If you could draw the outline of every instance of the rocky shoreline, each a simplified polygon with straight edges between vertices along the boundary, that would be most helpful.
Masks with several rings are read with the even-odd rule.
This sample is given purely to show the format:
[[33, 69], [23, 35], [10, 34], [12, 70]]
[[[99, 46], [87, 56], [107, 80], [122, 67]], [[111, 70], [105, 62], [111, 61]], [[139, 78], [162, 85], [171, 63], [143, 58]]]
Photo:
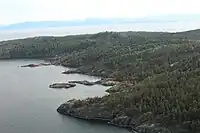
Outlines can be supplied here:
[[109, 78], [104, 78], [106, 79], [102, 79], [94, 82], [86, 81], [87, 80], [79, 81], [69, 81], [69, 83], [82, 84], [82, 85], [91, 86], [98, 84], [99, 85], [108, 86], [112, 86], [116, 85], [120, 83], [119, 81], [115, 81]]
[[[79, 69], [74, 69], [66, 71], [62, 72], [62, 74], [84, 74], [93, 76], [97, 75], [104, 78], [98, 81], [94, 82], [84, 81], [86, 80], [80, 81], [69, 81], [69, 83], [80, 84], [91, 86], [97, 84], [106, 86], [110, 86], [112, 87], [106, 90], [109, 94], [103, 97], [90, 98], [83, 100], [71, 100], [61, 105], [57, 108], [57, 112], [63, 115], [94, 122], [100, 122], [127, 129], [134, 133], [191, 133], [191, 122], [186, 122], [182, 125], [174, 124], [167, 125], [163, 124], [161, 116], [154, 116], [152, 112], [143, 113], [139, 110], [135, 108], [130, 108], [122, 107], [123, 104], [115, 105], [106, 105], [110, 102], [104, 100], [114, 100], [110, 103], [115, 103], [115, 99], [107, 97], [118, 97], [121, 93], [129, 91], [130, 87], [134, 86], [135, 82], [130, 82], [126, 81], [120, 82], [112, 78], [107, 78], [110, 76], [106, 75], [102, 76], [101, 73], [99, 75], [92, 71], [88, 72], [86, 71], [82, 71]], [[121, 101], [116, 101], [119, 102]]]
[[[159, 122], [159, 116], [154, 117], [152, 112], [141, 113], [139, 109], [133, 108], [126, 108], [122, 107], [119, 105], [109, 105], [109, 101], [106, 101], [112, 96], [116, 94], [123, 93], [123, 91], [128, 91], [128, 87], [132, 86], [134, 84], [127, 82], [121, 82], [116, 84], [107, 90], [105, 91], [109, 93], [109, 94], [103, 97], [88, 98], [84, 100], [80, 100], [72, 99], [61, 105], [57, 108], [57, 112], [61, 114], [62, 115], [64, 115], [93, 122], [99, 122], [127, 129], [134, 133], [191, 133], [191, 131], [187, 129], [189, 124], [187, 122], [183, 125], [173, 125], [167, 126], [165, 125], [161, 122]], [[86, 81], [71, 81], [71, 83], [74, 83], [87, 84], [91, 85], [90, 82]], [[97, 81], [97, 83], [101, 81], [105, 81], [105, 79], [103, 80]]]
[[[150, 120], [152, 116], [152, 113], [150, 112], [144, 114], [140, 114], [136, 109], [135, 111], [136, 115], [131, 117], [129, 116], [125, 116], [121, 115], [117, 116], [113, 115], [113, 113], [109, 111], [106, 111], [106, 110], [105, 106], [97, 103], [90, 103], [90, 106], [87, 106], [86, 103], [83, 103], [79, 100], [71, 100], [63, 104], [57, 109], [58, 113], [80, 119], [83, 119], [89, 121], [101, 122], [128, 129], [135, 133], [172, 133], [172, 131], [167, 128], [164, 127], [157, 124], [150, 123], [149, 119]], [[102, 98], [96, 98], [100, 100]], [[85, 100], [88, 102], [90, 101]]]

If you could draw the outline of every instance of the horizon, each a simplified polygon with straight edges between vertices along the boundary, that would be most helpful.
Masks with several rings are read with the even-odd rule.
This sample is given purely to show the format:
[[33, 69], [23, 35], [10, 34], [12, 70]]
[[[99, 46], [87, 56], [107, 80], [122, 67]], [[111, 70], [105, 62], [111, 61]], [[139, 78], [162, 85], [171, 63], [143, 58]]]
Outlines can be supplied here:
[[37, 0], [20, 0], [16, 1], [8, 0], [6, 1], [0, 0], [0, 5], [2, 6], [0, 9], [1, 20], [0, 25], [0, 40], [18, 39], [37, 36], [60, 36], [71, 35], [96, 33], [106, 31], [146, 31], [169, 32], [175, 32], [191, 30], [200, 28], [200, 9], [198, 6], [200, 2], [197, 0], [184, 1], [178, 0], [169, 0], [165, 1], [153, 0], [123, 0], [125, 1], [117, 0], [100, 0], [102, 1], [86, 0], [81, 1], [79, 0], [54, 0], [50, 1], [44, 0], [43, 1]]
[[196, 22], [184, 23], [179, 22], [175, 23], [172, 22], [156, 24], [154, 23], [138, 24], [126, 24], [116, 25], [90, 26], [77, 26], [50, 28], [33, 29], [21, 30], [7, 30], [1, 31], [0, 29], [0, 41], [4, 41], [11, 40], [28, 38], [46, 36], [56, 36], [54, 37], [63, 36], [73, 35], [92, 34], [108, 31], [119, 32], [133, 31], [134, 32], [168, 32], [172, 33], [177, 32], [182, 32], [187, 31], [200, 29], [200, 21]]
[[147, 21], [151, 20], [156, 21], [162, 21], [164, 22], [169, 20], [178, 21], [186, 20], [187, 21], [193, 21], [200, 20], [200, 13], [194, 13], [190, 14], [186, 13], [185, 14], [181, 13], [178, 14], [171, 14], [153, 15], [144, 16], [134, 17], [113, 17], [115, 18], [98, 17], [85, 18], [66, 20], [68, 19], [58, 20], [40, 20], [32, 20], [22, 21], [10, 23], [2, 23], [2, 25], [0, 21], [0, 26], [8, 26], [17, 24], [32, 23], [49, 22], [84, 22], [90, 20], [112, 20], [129, 21], [143, 21]]
[[[38, 21], [64, 21], [79, 20], [83, 20], [89, 18], [103, 18], [107, 19], [122, 18], [127, 18], [134, 19], [144, 17], [158, 16], [178, 14], [200, 14], [200, 9], [198, 8], [199, 2], [198, 0], [183, 1], [179, 0], [168, 0], [164, 1], [156, 0], [139, 0], [141, 1], [133, 0], [123, 0], [125, 1], [117, 0], [100, 0], [102, 1], [86, 0], [82, 1], [78, 0], [50, 0], [52, 1], [44, 0], [43, 1], [37, 0], [20, 0], [16, 1], [8, 0], [6, 1], [0, 0], [0, 4], [1, 6], [0, 10], [1, 20], [0, 25], [11, 24], [16, 23]], [[156, 2], [156, 7], [155, 5]], [[181, 7], [180, 5], [181, 2]]]

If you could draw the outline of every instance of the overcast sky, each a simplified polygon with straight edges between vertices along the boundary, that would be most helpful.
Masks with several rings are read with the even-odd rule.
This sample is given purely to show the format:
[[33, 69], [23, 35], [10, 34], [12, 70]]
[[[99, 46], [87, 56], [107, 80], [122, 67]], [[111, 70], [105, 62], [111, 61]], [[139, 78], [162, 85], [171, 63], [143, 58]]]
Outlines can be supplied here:
[[0, 24], [8, 24], [20, 22], [33, 21], [37, 21], [60, 20], [69, 20], [91, 18], [134, 18], [148, 16], [153, 16], [169, 14], [183, 14], [200, 13], [199, 3], [200, 4], [199, 0], [0, 0], [0, 13], [1, 19]]

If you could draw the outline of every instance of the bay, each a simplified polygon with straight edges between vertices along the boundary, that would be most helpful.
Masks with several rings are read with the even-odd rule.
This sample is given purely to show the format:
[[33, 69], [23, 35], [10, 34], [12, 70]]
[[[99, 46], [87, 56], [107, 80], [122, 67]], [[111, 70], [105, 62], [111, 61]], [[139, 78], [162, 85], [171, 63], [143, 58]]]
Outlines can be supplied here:
[[56, 110], [59, 105], [65, 102], [70, 99], [75, 98], [83, 99], [89, 97], [102, 96], [106, 94], [105, 91], [108, 88], [99, 85], [91, 86], [78, 85], [74, 88], [57, 90], [51, 89], [48, 86], [53, 83], [58, 82], [66, 82], [70, 80], [86, 80], [93, 81], [98, 80], [98, 78], [89, 76], [76, 74], [70, 75], [64, 75], [60, 73], [68, 68], [60, 66], [48, 66], [32, 68], [22, 68], [19, 66], [34, 63], [40, 63], [44, 61], [40, 60], [5, 60], [0, 62], [0, 133], [128, 133], [127, 130], [107, 125], [95, 123], [91, 123], [86, 121], [76, 119], [58, 114]]

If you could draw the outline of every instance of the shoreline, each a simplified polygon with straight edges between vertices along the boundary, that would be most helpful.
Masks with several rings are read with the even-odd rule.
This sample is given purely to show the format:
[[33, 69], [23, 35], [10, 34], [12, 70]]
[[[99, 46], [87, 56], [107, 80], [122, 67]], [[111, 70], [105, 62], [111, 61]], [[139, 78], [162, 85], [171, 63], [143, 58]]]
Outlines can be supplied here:
[[[57, 112], [62, 115], [79, 119], [89, 122], [93, 122], [105, 124], [112, 126], [116, 126], [115, 127], [127, 129], [129, 131], [135, 133], [171, 133], [173, 132], [169, 129], [163, 126], [158, 125], [153, 123], [145, 122], [139, 124], [137, 121], [137, 120], [142, 118], [138, 117], [140, 118], [136, 118], [125, 116], [112, 117], [106, 116], [107, 117], [108, 117], [107, 119], [102, 117], [105, 117], [104, 115], [101, 117], [97, 116], [98, 117], [92, 116], [82, 115], [81, 113], [90, 115], [90, 111], [91, 113], [95, 113], [87, 109], [87, 108], [82, 110], [87, 112], [81, 112], [82, 107], [79, 108], [73, 107], [73, 104], [78, 100], [73, 100], [71, 101], [67, 101], [69, 102], [60, 105], [60, 107], [58, 107]], [[93, 110], [98, 110], [97, 108]], [[97, 115], [99, 114], [98, 112]], [[81, 114], [78, 114], [79, 113]], [[145, 118], [145, 115], [144, 116]]]
[[[150, 124], [154, 124], [152, 123], [142, 123], [137, 127], [132, 128], [134, 127], [132, 126], [126, 125], [114, 123], [112, 123], [112, 120], [116, 118], [109, 119], [95, 118], [91, 119], [90, 117], [89, 119], [84, 117], [80, 117], [80, 116], [67, 113], [59, 112], [58, 109], [61, 107], [58, 107], [57, 110], [57, 112], [62, 115], [68, 116], [80, 119], [87, 121], [92, 121], [99, 122], [109, 125], [115, 126], [121, 128], [126, 128], [124, 129], [130, 130], [135, 133], [172, 133], [173, 132], [168, 129], [169, 128], [161, 127], [158, 126], [157, 128], [157, 125], [152, 127], [153, 126], [149, 126], [149, 124], [152, 125]], [[137, 128], [140, 128], [140, 130], [149, 130], [149, 131], [150, 132], [142, 132], [138, 131]], [[156, 132], [153, 130], [155, 129], [156, 130], [159, 130], [160, 131], [161, 129], [165, 131], [162, 132]], [[82, 73], [82, 74], [90, 76], [95, 76], [91, 73], [93, 72], [90, 73], [91, 75], [84, 73]], [[66, 67], [68, 67], [61, 64], [60, 65], [61, 66]], [[16, 60], [14, 59], [9, 59], [12, 60]], [[151, 131], [153, 131], [155, 132], [151, 132], [150, 131]], [[175, 132], [178, 133], [180, 132]], [[187, 133], [189, 132], [184, 132]], [[27, 59], [26, 57], [25, 59]], [[91, 99], [93, 99], [92, 97]], [[84, 101], [83, 99], [82, 101]]]

